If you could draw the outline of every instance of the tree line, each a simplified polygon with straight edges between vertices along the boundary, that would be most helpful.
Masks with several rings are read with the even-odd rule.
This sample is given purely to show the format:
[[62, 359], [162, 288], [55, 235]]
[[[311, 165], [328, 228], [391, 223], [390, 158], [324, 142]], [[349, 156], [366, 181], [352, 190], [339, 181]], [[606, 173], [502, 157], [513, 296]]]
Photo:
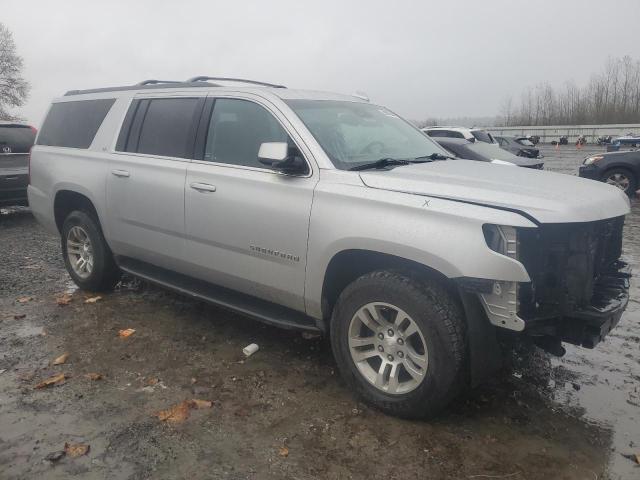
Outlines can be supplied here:
[[23, 106], [28, 97], [30, 86], [28, 82], [22, 77], [23, 61], [16, 51], [16, 46], [11, 33], [1, 22], [0, 24], [0, 120], [18, 120], [19, 118], [12, 114], [10, 110], [14, 108]]
[[561, 89], [556, 89], [547, 83], [543, 83], [523, 91], [518, 105], [511, 97], [506, 98], [502, 105], [500, 114], [496, 121], [496, 126], [537, 125], [565, 125], [640, 123], [640, 61], [625, 56], [621, 58], [609, 58], [601, 72], [593, 75], [585, 86], [579, 87], [573, 81], [567, 82]]

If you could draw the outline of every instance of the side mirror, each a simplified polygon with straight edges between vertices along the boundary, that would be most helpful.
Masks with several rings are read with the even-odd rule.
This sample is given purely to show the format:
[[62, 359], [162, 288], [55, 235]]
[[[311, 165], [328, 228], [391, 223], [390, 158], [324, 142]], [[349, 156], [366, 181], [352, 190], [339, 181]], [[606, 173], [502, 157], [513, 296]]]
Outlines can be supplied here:
[[275, 170], [286, 174], [295, 175], [302, 175], [308, 173], [308, 168], [306, 163], [296, 148], [291, 149], [286, 142], [265, 142], [260, 145], [258, 156], [258, 161], [263, 164]]
[[277, 163], [285, 161], [288, 156], [288, 144], [285, 142], [265, 142], [260, 145], [258, 156], [259, 162], [265, 165], [270, 166], [275, 168]]

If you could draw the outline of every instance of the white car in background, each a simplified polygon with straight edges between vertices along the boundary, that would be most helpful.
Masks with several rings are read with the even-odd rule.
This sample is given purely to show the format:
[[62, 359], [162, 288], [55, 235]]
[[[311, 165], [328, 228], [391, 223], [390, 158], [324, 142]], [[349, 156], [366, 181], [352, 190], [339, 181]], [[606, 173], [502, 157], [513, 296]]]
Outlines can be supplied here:
[[436, 126], [432, 127], [427, 127], [420, 129], [430, 137], [441, 137], [465, 139], [473, 142], [478, 141], [496, 145], [499, 146], [496, 140], [490, 133], [483, 129], [475, 128], [441, 126]]

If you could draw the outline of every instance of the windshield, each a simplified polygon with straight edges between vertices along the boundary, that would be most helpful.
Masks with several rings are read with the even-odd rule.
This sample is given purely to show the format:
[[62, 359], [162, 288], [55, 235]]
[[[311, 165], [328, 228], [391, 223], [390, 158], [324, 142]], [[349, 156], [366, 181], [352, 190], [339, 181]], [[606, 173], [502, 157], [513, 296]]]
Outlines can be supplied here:
[[447, 155], [447, 152], [415, 127], [385, 108], [370, 104], [344, 101], [306, 100], [291, 100], [286, 103], [293, 109], [310, 131], [336, 167], [340, 169], [348, 169], [385, 158], [410, 160], [435, 154]]
[[518, 138], [517, 141], [520, 144], [524, 146], [531, 146], [531, 147], [535, 146], [531, 141], [526, 138]]
[[483, 142], [476, 142], [467, 144], [461, 147], [461, 149], [470, 151], [476, 154], [476, 156], [482, 157], [485, 161], [498, 160], [513, 162], [518, 162], [518, 157], [507, 151], [494, 145]]

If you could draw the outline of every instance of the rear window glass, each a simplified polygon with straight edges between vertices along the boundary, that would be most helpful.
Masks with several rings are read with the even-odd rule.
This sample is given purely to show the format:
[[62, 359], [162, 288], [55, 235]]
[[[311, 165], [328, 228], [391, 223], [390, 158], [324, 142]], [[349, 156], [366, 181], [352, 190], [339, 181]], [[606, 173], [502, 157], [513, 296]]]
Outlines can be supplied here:
[[197, 98], [170, 98], [168, 99], [155, 99], [150, 102], [141, 129], [137, 152], [140, 153], [172, 157], [189, 158], [193, 148], [191, 135], [194, 116], [198, 102]]
[[476, 130], [471, 132], [474, 137], [479, 141], [485, 142], [488, 143], [494, 143], [492, 138], [490, 134], [484, 131], [480, 130]]
[[101, 124], [116, 99], [100, 99], [98, 100], [89, 100], [54, 103], [51, 108], [43, 124], [37, 141], [38, 145], [87, 149], [90, 146]]
[[28, 126], [20, 125], [0, 125], [0, 153], [28, 153], [34, 142], [35, 136], [35, 130]]
[[459, 132], [446, 130], [433, 130], [427, 132], [429, 136], [434, 137], [460, 138], [464, 138], [463, 134]]

